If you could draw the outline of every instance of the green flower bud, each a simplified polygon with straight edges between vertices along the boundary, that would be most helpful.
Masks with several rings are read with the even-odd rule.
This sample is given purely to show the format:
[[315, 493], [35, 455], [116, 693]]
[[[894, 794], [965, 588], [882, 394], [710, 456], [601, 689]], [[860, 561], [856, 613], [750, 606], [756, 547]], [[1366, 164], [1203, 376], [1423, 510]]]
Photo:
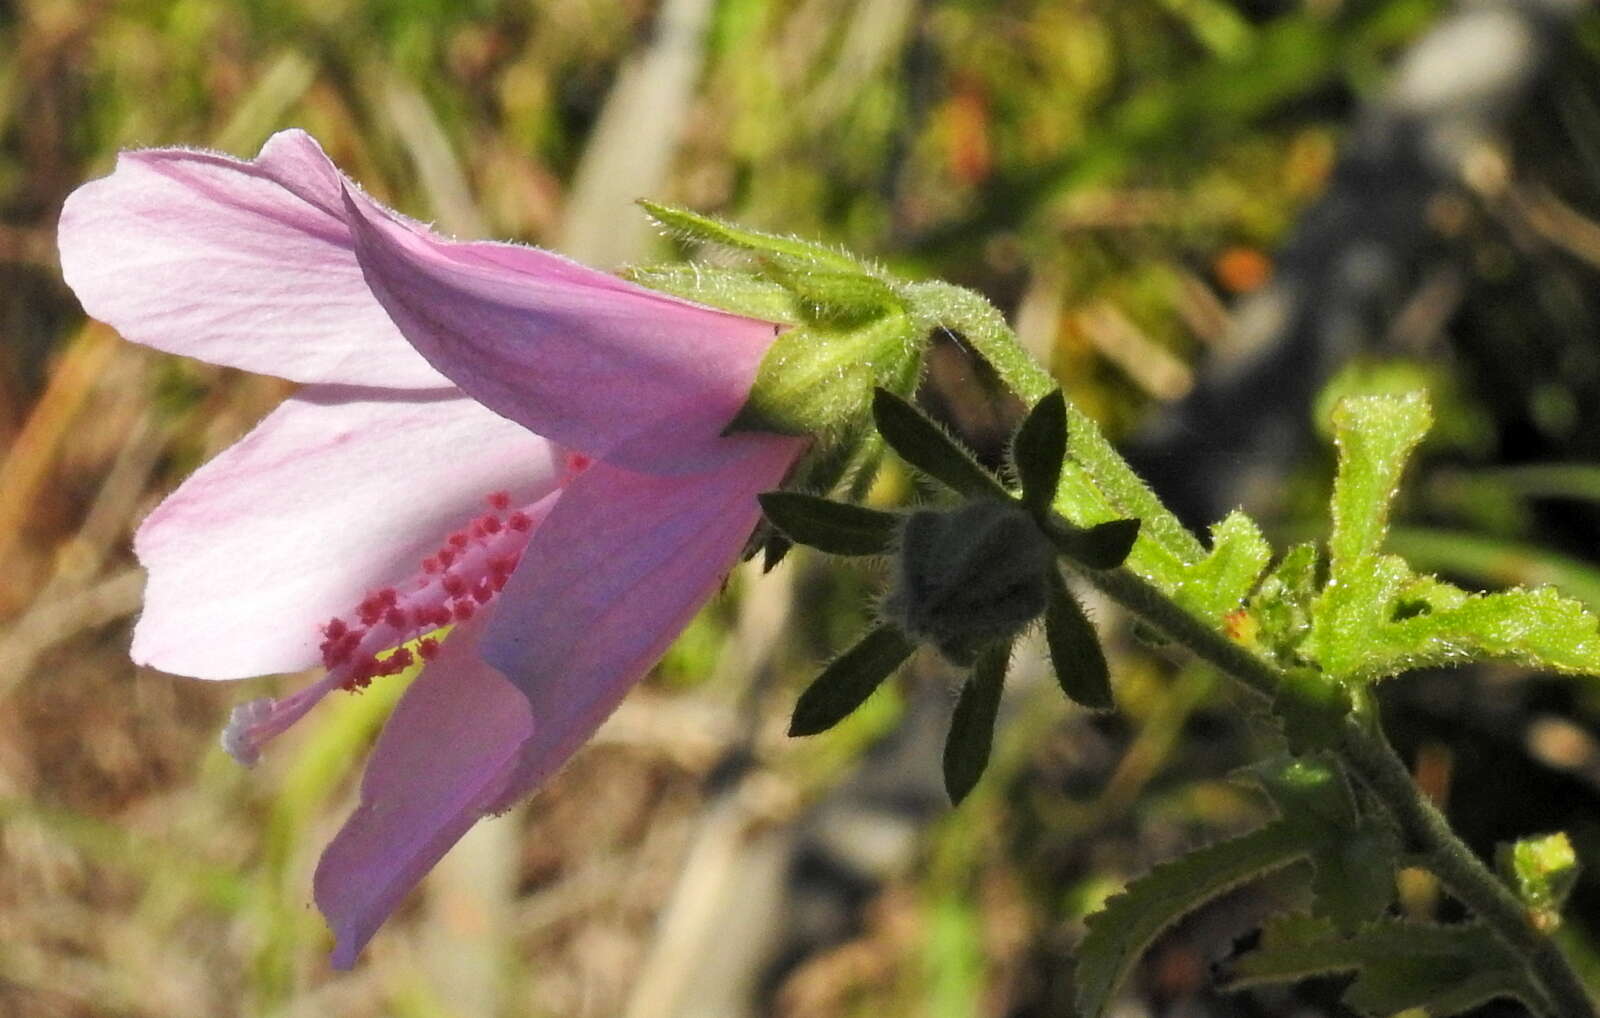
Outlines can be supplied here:
[[986, 646], [1014, 637], [1046, 610], [1049, 571], [1055, 568], [1053, 549], [1028, 512], [1014, 502], [983, 499], [953, 510], [918, 510], [905, 517], [891, 588], [883, 604], [885, 617], [914, 638], [936, 646], [951, 662], [970, 666]]

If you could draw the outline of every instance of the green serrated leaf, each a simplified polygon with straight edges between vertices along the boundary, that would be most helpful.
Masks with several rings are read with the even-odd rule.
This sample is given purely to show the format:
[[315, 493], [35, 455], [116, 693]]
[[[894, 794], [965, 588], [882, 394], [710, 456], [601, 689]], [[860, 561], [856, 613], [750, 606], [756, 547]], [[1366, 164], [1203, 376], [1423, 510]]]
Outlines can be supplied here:
[[1105, 710], [1114, 706], [1108, 668], [1096, 630], [1056, 570], [1051, 570], [1046, 613], [1046, 634], [1053, 670], [1062, 689], [1069, 699], [1090, 709]]
[[1497, 855], [1497, 862], [1503, 876], [1527, 907], [1535, 924], [1545, 933], [1553, 932], [1560, 924], [1560, 911], [1577, 881], [1580, 870], [1576, 853], [1567, 835], [1563, 831], [1551, 834], [1521, 839], [1511, 845], [1502, 845]]
[[1011, 445], [1012, 461], [1022, 488], [1023, 503], [1041, 520], [1048, 514], [1058, 488], [1068, 444], [1065, 397], [1059, 388], [1035, 403], [1014, 436]]
[[1340, 461], [1332, 500], [1332, 534], [1330, 540], [1330, 582], [1336, 584], [1346, 581], [1381, 549], [1392, 501], [1408, 458], [1431, 426], [1432, 415], [1425, 395], [1419, 392], [1401, 396], [1350, 397], [1340, 402], [1332, 415]]
[[1317, 550], [1315, 544], [1303, 543], [1292, 547], [1262, 582], [1250, 602], [1250, 610], [1257, 623], [1257, 640], [1283, 664], [1301, 663], [1298, 648], [1309, 632], [1311, 623], [1311, 605], [1316, 593]]
[[920, 356], [919, 338], [906, 315], [891, 313], [854, 329], [834, 329], [806, 324], [779, 334], [763, 358], [748, 399], [726, 432], [760, 431], [805, 436], [829, 436], [849, 427], [865, 415], [874, 386], [904, 387], [914, 381]]
[[892, 626], [881, 625], [868, 632], [858, 643], [832, 662], [801, 696], [796, 705], [789, 730], [790, 736], [805, 736], [819, 733], [832, 727], [864, 703], [885, 679], [913, 653], [916, 644]]
[[1549, 1012], [1540, 992], [1530, 984], [1522, 965], [1488, 929], [1478, 924], [1440, 925], [1389, 920], [1368, 924], [1351, 936], [1342, 936], [1326, 921], [1291, 917], [1268, 924], [1259, 949], [1233, 963], [1226, 989], [1235, 990], [1263, 984], [1291, 982], [1314, 976], [1354, 971], [1358, 974], [1346, 991], [1342, 1002], [1357, 1011], [1384, 1018], [1410, 1008], [1423, 1008], [1440, 1018], [1463, 1012], [1495, 998], [1517, 999], [1537, 1014]]
[[1581, 603], [1566, 597], [1550, 587], [1466, 596], [1455, 605], [1374, 625], [1363, 633], [1353, 656], [1336, 658], [1336, 663], [1351, 680], [1369, 682], [1418, 668], [1455, 666], [1483, 660], [1499, 660], [1557, 673], [1600, 675], [1600, 622]]
[[970, 676], [964, 684], [954, 711], [943, 754], [943, 768], [946, 791], [952, 803], [959, 805], [980, 779], [989, 759], [1005, 676], [1010, 661], [1011, 645], [1007, 642], [992, 647], [980, 655]]
[[1313, 602], [1311, 634], [1304, 646], [1307, 656], [1329, 675], [1342, 680], [1357, 680], [1372, 669], [1367, 666], [1375, 652], [1374, 637], [1393, 616], [1401, 593], [1412, 578], [1411, 570], [1402, 559], [1392, 555], [1368, 556], [1360, 570], [1350, 571], [1337, 580], [1331, 579], [1320, 596]]
[[1010, 495], [995, 476], [980, 465], [961, 444], [908, 400], [886, 389], [880, 388], [873, 393], [872, 410], [874, 421], [883, 440], [908, 463], [958, 492], [971, 497], [994, 497], [1009, 500]]
[[798, 325], [803, 320], [794, 293], [774, 280], [744, 270], [706, 266], [695, 262], [663, 265], [626, 267], [620, 274], [625, 278], [651, 289], [745, 316], [788, 325]]
[[763, 493], [758, 497], [766, 517], [792, 541], [835, 555], [847, 556], [884, 554], [892, 544], [899, 518], [896, 514], [826, 499], [798, 492], [775, 491]]
[[773, 234], [743, 227], [681, 208], [642, 199], [638, 203], [654, 221], [680, 237], [689, 240], [712, 243], [749, 251], [794, 265], [830, 269], [842, 272], [859, 272], [864, 268], [855, 258], [840, 250], [793, 236]]
[[1203, 560], [1184, 570], [1183, 578], [1174, 595], [1180, 604], [1214, 624], [1241, 606], [1270, 560], [1271, 548], [1255, 523], [1245, 513], [1235, 510], [1211, 528], [1212, 550]]
[[1104, 1018], [1115, 995], [1142, 952], [1163, 931], [1200, 906], [1241, 885], [1306, 858], [1303, 833], [1285, 821], [1275, 821], [1249, 834], [1205, 847], [1155, 868], [1106, 902], [1104, 909], [1088, 918], [1088, 931], [1078, 950], [1076, 975], [1078, 1012], [1081, 1018]]

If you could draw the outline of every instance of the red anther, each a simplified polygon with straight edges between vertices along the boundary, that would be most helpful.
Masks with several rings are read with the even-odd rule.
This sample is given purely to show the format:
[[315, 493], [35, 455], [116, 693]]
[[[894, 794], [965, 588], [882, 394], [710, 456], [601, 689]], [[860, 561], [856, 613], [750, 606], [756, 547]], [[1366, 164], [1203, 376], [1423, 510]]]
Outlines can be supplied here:
[[446, 569], [453, 564], [457, 556], [456, 550], [448, 546], [440, 549], [436, 557], [442, 569]]
[[495, 591], [499, 591], [503, 590], [509, 578], [509, 574], [505, 573], [495, 572], [489, 581]]
[[347, 630], [347, 625], [342, 618], [335, 617], [325, 624], [323, 631], [326, 636], [331, 639], [336, 639], [344, 634]]
[[493, 598], [494, 594], [494, 590], [489, 579], [485, 578], [479, 581], [474, 587], [472, 591], [472, 596], [479, 604], [485, 604]]
[[487, 564], [491, 574], [498, 576], [508, 575], [513, 571], [514, 565], [512, 559], [508, 556], [497, 556], [488, 560]]
[[569, 469], [575, 472], [580, 472], [588, 468], [592, 462], [591, 458], [581, 453], [568, 453], [567, 462]]
[[487, 535], [481, 519], [474, 519], [471, 524], [468, 531], [472, 538], [480, 541]]
[[509, 508], [511, 500], [508, 492], [502, 491], [491, 493], [487, 498], [488, 503], [494, 510], [503, 511]]
[[396, 675], [403, 671], [414, 663], [414, 658], [409, 648], [401, 647], [394, 651], [385, 661], [383, 675]]
[[438, 557], [434, 556], [430, 556], [423, 559], [421, 563], [421, 568], [424, 573], [431, 574], [439, 572], [442, 567]]
[[404, 613], [397, 608], [391, 608], [384, 614], [384, 622], [391, 628], [398, 630], [402, 630], [406, 629], [406, 618]]
[[482, 530], [488, 534], [492, 535], [498, 533], [501, 529], [502, 525], [500, 520], [496, 516], [486, 514], [477, 521], [477, 525], [481, 526]]
[[467, 588], [465, 583], [459, 575], [452, 573], [445, 573], [441, 579], [441, 587], [450, 597], [457, 597], [463, 594]]
[[420, 657], [425, 661], [434, 659], [438, 654], [440, 649], [438, 641], [432, 638], [424, 638], [419, 641], [417, 646]]
[[378, 622], [384, 611], [384, 606], [371, 597], [360, 603], [357, 609], [357, 615], [363, 625], [370, 627]]
[[448, 539], [449, 544], [453, 545], [458, 549], [465, 549], [470, 542], [466, 533], [462, 532], [457, 532], [450, 535]]
[[476, 604], [469, 600], [458, 600], [453, 603], [453, 614], [455, 619], [459, 621], [467, 621], [473, 616], [476, 610]]
[[533, 522], [531, 518], [525, 513], [519, 510], [511, 514], [508, 519], [508, 525], [514, 530], [521, 532], [527, 532], [532, 528]]
[[396, 590], [390, 587], [386, 587], [378, 591], [376, 595], [379, 602], [387, 607], [394, 607], [398, 601], [398, 595]]

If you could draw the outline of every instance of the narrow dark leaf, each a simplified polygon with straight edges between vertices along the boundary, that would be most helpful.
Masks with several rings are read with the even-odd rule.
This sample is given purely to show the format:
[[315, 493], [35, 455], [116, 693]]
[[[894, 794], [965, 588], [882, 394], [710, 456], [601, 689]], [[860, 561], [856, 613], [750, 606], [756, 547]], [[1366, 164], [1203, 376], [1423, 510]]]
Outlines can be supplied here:
[[1058, 682], [1069, 699], [1091, 709], [1101, 710], [1113, 707], [1108, 668], [1095, 630], [1078, 603], [1058, 574], [1052, 573], [1046, 615], [1046, 635], [1053, 666]]
[[1010, 498], [1003, 485], [949, 435], [911, 403], [882, 387], [875, 389], [872, 406], [874, 419], [879, 432], [890, 447], [913, 466], [964, 495]]
[[1067, 422], [1065, 398], [1060, 389], [1056, 389], [1036, 403], [1015, 434], [1012, 444], [1012, 456], [1023, 491], [1023, 503], [1039, 517], [1050, 511], [1059, 483], [1067, 446]]
[[995, 724], [1011, 649], [1008, 642], [993, 647], [982, 654], [963, 687], [953, 715], [944, 753], [943, 768], [947, 793], [953, 803], [958, 805], [975, 786], [987, 765], [991, 749]]
[[831, 728], [865, 702], [889, 674], [909, 657], [916, 645], [893, 626], [883, 625], [870, 631], [854, 646], [832, 662], [799, 698], [789, 728], [790, 737], [816, 734]]
[[1131, 518], [1109, 521], [1086, 528], [1078, 528], [1057, 519], [1048, 524], [1047, 532], [1058, 550], [1080, 564], [1095, 569], [1111, 569], [1121, 565], [1129, 555], [1140, 531], [1140, 520]]
[[792, 541], [835, 555], [871, 555], [884, 553], [892, 543], [898, 518], [895, 514], [797, 492], [772, 491], [760, 494], [759, 499], [767, 519]]
[[793, 546], [793, 542], [783, 534], [773, 531], [764, 543], [762, 569], [763, 574], [769, 573], [781, 563]]

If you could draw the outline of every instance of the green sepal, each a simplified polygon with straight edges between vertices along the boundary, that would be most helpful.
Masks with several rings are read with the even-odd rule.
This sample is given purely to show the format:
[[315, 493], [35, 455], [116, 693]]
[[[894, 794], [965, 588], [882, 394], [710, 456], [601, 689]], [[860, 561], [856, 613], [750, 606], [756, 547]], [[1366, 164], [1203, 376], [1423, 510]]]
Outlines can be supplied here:
[[724, 268], [691, 263], [674, 263], [661, 265], [625, 267], [620, 273], [622, 277], [654, 290], [744, 316], [786, 325], [800, 325], [805, 318], [796, 302], [796, 295], [779, 282], [743, 269]]
[[1021, 485], [1023, 504], [1041, 520], [1049, 514], [1059, 485], [1068, 442], [1065, 397], [1060, 389], [1056, 389], [1036, 403], [1020, 425], [1011, 442], [1012, 462]]
[[921, 336], [904, 313], [890, 312], [851, 329], [807, 323], [779, 334], [763, 358], [747, 400], [723, 433], [754, 431], [829, 438], [864, 418], [875, 385], [909, 389], [920, 371]]
[[1546, 933], [1554, 931], [1560, 924], [1560, 911], [1577, 882], [1580, 871], [1578, 860], [1570, 840], [1563, 831], [1523, 839], [1499, 846], [1496, 861], [1501, 874], [1526, 906], [1535, 925]]
[[958, 806], [977, 783], [986, 767], [991, 752], [994, 730], [1011, 652], [1011, 643], [1007, 641], [992, 646], [980, 654], [971, 674], [964, 684], [954, 710], [943, 754], [943, 771], [946, 790], [952, 803]]
[[1208, 902], [1248, 882], [1303, 860], [1308, 853], [1303, 833], [1291, 823], [1279, 820], [1239, 837], [1209, 845], [1159, 865], [1107, 900], [1103, 909], [1087, 918], [1088, 930], [1077, 951], [1077, 1010], [1081, 1018], [1104, 1018], [1124, 980], [1146, 948], [1163, 931]]
[[1068, 699], [1095, 711], [1114, 707], [1108, 667], [1096, 631], [1077, 600], [1067, 588], [1058, 571], [1051, 570], [1045, 619], [1046, 636], [1053, 668], [1058, 682]]
[[864, 703], [889, 675], [913, 654], [916, 644], [893, 626], [881, 625], [870, 631], [856, 644], [833, 661], [798, 699], [788, 732], [791, 737], [817, 734], [832, 727]]
[[758, 498], [767, 519], [792, 541], [830, 554], [843, 556], [876, 555], [886, 553], [893, 543], [899, 518], [896, 514], [831, 500], [799, 492], [773, 491], [760, 494]]
[[904, 313], [904, 306], [884, 281], [860, 271], [838, 271], [823, 268], [801, 267], [786, 263], [768, 265], [767, 272], [771, 279], [789, 291], [800, 313], [807, 322], [843, 328], [858, 326], [889, 313]]
[[1531, 983], [1522, 962], [1487, 928], [1477, 923], [1446, 925], [1389, 920], [1368, 923], [1351, 935], [1341, 935], [1328, 920], [1294, 915], [1267, 924], [1258, 949], [1229, 964], [1225, 990], [1239, 990], [1259, 985], [1298, 982], [1304, 979], [1353, 971], [1357, 975], [1344, 992], [1343, 1003], [1357, 1012], [1382, 1018], [1417, 1007], [1441, 1018], [1465, 1012], [1497, 997], [1518, 1000], [1537, 1016], [1550, 1014], [1542, 993]]
[[652, 219], [681, 239], [722, 245], [748, 251], [796, 266], [808, 266], [842, 272], [861, 272], [864, 267], [855, 258], [840, 250], [792, 236], [774, 234], [743, 227], [684, 209], [641, 198], [638, 203]]
[[959, 442], [902, 396], [881, 387], [872, 392], [872, 413], [876, 425], [885, 442], [908, 463], [964, 496], [1009, 499], [1010, 495], [995, 476], [979, 464]]

